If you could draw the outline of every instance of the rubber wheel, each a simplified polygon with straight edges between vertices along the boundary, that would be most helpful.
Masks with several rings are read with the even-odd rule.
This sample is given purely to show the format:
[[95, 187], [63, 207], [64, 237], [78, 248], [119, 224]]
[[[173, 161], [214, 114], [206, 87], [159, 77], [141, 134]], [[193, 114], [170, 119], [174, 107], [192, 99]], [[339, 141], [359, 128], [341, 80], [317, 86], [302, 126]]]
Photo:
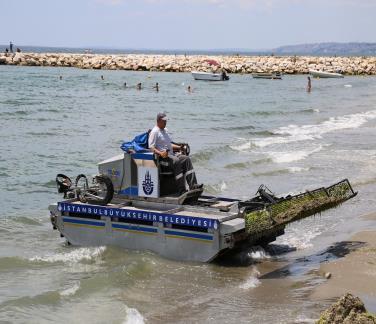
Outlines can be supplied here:
[[97, 184], [101, 189], [100, 192], [96, 192], [96, 196], [97, 195], [101, 194], [101, 199], [97, 199], [87, 198], [87, 202], [90, 204], [101, 205], [106, 205], [111, 202], [112, 198], [113, 198], [114, 192], [113, 184], [109, 176], [103, 175], [99, 175], [95, 177]]
[[66, 193], [70, 188], [72, 184], [72, 183], [71, 179], [67, 176], [63, 174], [57, 174], [56, 179], [57, 188], [59, 193]]

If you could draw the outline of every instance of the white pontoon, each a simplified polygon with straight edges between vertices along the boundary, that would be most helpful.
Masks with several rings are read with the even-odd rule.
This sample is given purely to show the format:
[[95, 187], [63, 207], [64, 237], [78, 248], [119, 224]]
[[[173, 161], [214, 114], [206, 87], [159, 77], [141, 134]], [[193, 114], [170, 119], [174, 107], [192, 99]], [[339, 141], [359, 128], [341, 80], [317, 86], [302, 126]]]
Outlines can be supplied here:
[[314, 70], [309, 70], [309, 74], [310, 74], [315, 78], [343, 78], [344, 76], [343, 74], [339, 73], [329, 72]]

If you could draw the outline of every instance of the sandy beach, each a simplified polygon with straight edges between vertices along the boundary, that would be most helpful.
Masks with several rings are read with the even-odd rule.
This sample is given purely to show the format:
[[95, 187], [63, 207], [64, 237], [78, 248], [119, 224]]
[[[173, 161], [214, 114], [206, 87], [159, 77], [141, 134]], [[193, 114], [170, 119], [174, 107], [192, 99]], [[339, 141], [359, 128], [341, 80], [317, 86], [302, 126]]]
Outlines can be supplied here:
[[376, 312], [376, 212], [363, 217], [364, 219], [374, 221], [374, 226], [368, 231], [363, 231], [356, 234], [348, 240], [359, 246], [342, 258], [321, 265], [319, 271], [324, 276], [329, 272], [332, 276], [322, 284], [315, 288], [311, 296], [312, 300], [332, 299], [343, 295], [348, 292], [360, 297], [363, 301], [367, 309], [372, 312]]

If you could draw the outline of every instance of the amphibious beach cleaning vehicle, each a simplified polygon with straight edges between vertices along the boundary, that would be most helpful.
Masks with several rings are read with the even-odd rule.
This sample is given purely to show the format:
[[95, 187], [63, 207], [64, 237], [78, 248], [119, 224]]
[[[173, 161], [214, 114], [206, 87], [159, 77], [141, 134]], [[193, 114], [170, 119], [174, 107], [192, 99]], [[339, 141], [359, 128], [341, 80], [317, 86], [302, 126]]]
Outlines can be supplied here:
[[[149, 250], [168, 258], [178, 260], [208, 262], [225, 253], [231, 253], [234, 249], [259, 245], [265, 245], [282, 235], [287, 224], [334, 207], [356, 195], [347, 179], [325, 188], [324, 187], [292, 196], [278, 197], [264, 186], [260, 186], [255, 197], [245, 200], [204, 195], [202, 188], [190, 190], [180, 195], [176, 192], [175, 179], [169, 166], [161, 164], [158, 157], [144, 149], [140, 153], [128, 148], [126, 152], [103, 161], [98, 164], [99, 175], [95, 176], [90, 185], [86, 176], [80, 173], [74, 184], [69, 177], [59, 173], [56, 178], [58, 191], [64, 195], [64, 199], [49, 206], [52, 225], [71, 245], [88, 246], [112, 245], [135, 250]], [[189, 154], [188, 144], [185, 151]]]

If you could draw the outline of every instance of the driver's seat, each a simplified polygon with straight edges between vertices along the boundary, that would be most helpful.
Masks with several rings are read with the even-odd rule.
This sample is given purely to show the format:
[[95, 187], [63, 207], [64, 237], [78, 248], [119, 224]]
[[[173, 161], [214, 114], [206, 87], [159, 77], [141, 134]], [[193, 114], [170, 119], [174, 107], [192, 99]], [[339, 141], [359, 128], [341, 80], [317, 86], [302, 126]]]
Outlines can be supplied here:
[[160, 194], [161, 196], [165, 196], [171, 194], [176, 194], [177, 192], [177, 187], [175, 178], [172, 166], [172, 160], [167, 158], [162, 158], [158, 155], [154, 153], [154, 157], [156, 165], [157, 166], [160, 180]]

